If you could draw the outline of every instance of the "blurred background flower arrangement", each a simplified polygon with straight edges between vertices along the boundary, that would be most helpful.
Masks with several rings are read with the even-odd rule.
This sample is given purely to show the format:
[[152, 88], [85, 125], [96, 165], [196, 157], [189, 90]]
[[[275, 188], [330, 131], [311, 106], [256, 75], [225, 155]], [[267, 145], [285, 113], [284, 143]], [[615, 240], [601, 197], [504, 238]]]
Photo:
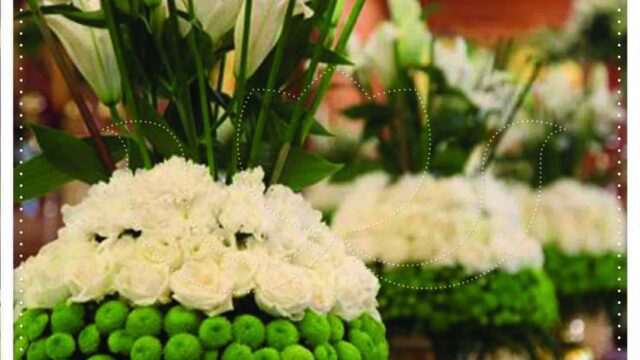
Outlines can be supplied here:
[[[261, 347], [273, 349], [282, 358], [310, 355], [320, 359], [382, 358], [425, 359], [601, 359], [622, 357], [626, 343], [625, 315], [626, 267], [624, 223], [625, 193], [625, 4], [622, 0], [501, 1], [436, 0], [304, 1], [253, 1], [253, 19], [245, 29], [246, 1], [109, 1], [121, 25], [124, 55], [104, 45], [119, 31], [104, 25], [100, 1], [46, 2], [40, 8], [59, 45], [42, 38], [31, 9], [15, 21], [23, 44], [19, 66], [25, 82], [18, 91], [16, 119], [34, 124], [29, 128], [17, 126], [16, 171], [33, 175], [25, 188], [17, 189], [26, 226], [14, 259], [21, 275], [36, 284], [55, 267], [66, 275], [86, 266], [74, 263], [56, 267], [58, 244], [90, 232], [100, 241], [89, 248], [67, 244], [88, 258], [106, 260], [103, 285], [77, 283], [77, 278], [62, 275], [64, 292], [32, 285], [24, 295], [27, 330], [16, 344], [46, 352], [46, 342], [69, 342], [57, 333], [69, 334], [80, 351], [96, 338], [124, 354], [142, 339], [137, 348], [157, 348], [156, 337], [164, 349], [178, 332], [194, 335], [173, 343], [181, 349], [195, 340], [208, 356], [221, 355], [233, 344], [247, 345], [230, 351], [271, 359]], [[157, 191], [173, 190], [176, 205], [185, 200], [216, 216], [216, 234], [198, 246], [190, 236], [170, 235], [151, 226], [142, 230], [116, 217], [98, 225], [86, 219], [108, 199], [125, 211], [132, 200], [109, 199], [110, 186], [122, 193], [169, 181]], [[173, 268], [149, 290], [163, 306], [135, 302], [136, 292], [123, 302], [111, 293], [125, 294], [137, 270], [117, 276], [113, 243], [122, 238], [155, 247], [153, 252], [169, 257], [177, 247], [187, 257], [161, 259]], [[255, 264], [266, 259], [284, 278], [294, 271], [306, 304], [292, 304], [288, 294], [265, 300], [258, 295], [262, 280]], [[61, 163], [70, 154], [46, 154], [59, 141], [73, 141], [56, 128], [81, 139], [72, 148], [79, 151], [91, 144], [93, 168]], [[193, 279], [216, 278], [225, 295], [214, 298], [191, 289], [192, 281], [180, 285], [180, 271]], [[209, 172], [216, 180], [201, 186], [203, 197], [232, 199], [223, 206], [184, 198], [179, 189], [197, 189], [190, 179], [204, 179]], [[108, 153], [122, 168], [111, 179], [86, 120], [94, 123]], [[169, 332], [173, 320], [190, 329], [230, 332], [228, 342], [213, 345], [196, 330]], [[135, 314], [146, 309], [162, 330], [135, 332]], [[120, 311], [121, 326], [106, 331], [97, 318], [110, 306]], [[243, 268], [230, 269], [228, 243], [249, 259]], [[92, 303], [83, 309], [58, 305], [56, 297]], [[241, 338], [241, 321], [262, 340]], [[71, 330], [58, 331], [61, 322], [78, 318]], [[289, 336], [282, 343], [269, 337], [272, 332]], [[241, 172], [242, 168], [260, 165], [261, 172]], [[261, 238], [280, 238], [282, 243], [261, 243]], [[135, 217], [160, 223], [142, 211]], [[238, 295], [255, 289], [256, 299]], [[293, 192], [302, 192], [315, 211]], [[216, 260], [202, 267], [202, 255]], [[37, 257], [22, 262], [44, 245]], [[217, 323], [207, 328], [208, 315]], [[177, 174], [192, 171], [187, 179]]]

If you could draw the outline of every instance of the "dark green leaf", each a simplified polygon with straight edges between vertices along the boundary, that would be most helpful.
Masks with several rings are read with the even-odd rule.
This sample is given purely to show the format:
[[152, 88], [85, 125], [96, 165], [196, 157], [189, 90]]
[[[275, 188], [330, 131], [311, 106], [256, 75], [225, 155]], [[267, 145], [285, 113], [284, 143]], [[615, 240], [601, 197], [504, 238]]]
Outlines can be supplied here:
[[[344, 56], [337, 53], [332, 50], [322, 46], [319, 62], [324, 63], [338, 65], [354, 65], [349, 59]], [[306, 51], [306, 56], [310, 58], [313, 56], [314, 47], [308, 47]]]
[[297, 191], [316, 183], [340, 170], [343, 165], [332, 163], [317, 155], [309, 153], [303, 150], [296, 148], [292, 148], [282, 171], [281, 182], [295, 191]]
[[61, 171], [42, 155], [38, 155], [33, 158], [14, 168], [14, 201], [17, 202], [25, 201], [48, 193], [73, 180], [72, 177]]
[[166, 158], [176, 155], [183, 156], [183, 157], [187, 156], [185, 147], [178, 137], [168, 125], [166, 121], [156, 112], [154, 108], [145, 101], [139, 101], [139, 107], [144, 119], [139, 124], [140, 127], [146, 138], [153, 146], [156, 151], [161, 155]]
[[310, 129], [310, 134], [318, 136], [327, 136], [331, 137], [335, 135], [333, 134], [326, 129], [321, 123], [316, 120], [315, 120], [312, 125]]
[[36, 125], [31, 125], [31, 128], [44, 155], [57, 169], [74, 178], [91, 184], [108, 179], [108, 174], [102, 163], [97, 151], [94, 147], [72, 136], [61, 131]]
[[381, 118], [391, 120], [394, 114], [392, 109], [386, 105], [374, 102], [366, 102], [348, 108], [343, 111], [344, 115], [350, 118], [356, 119], [360, 119]]

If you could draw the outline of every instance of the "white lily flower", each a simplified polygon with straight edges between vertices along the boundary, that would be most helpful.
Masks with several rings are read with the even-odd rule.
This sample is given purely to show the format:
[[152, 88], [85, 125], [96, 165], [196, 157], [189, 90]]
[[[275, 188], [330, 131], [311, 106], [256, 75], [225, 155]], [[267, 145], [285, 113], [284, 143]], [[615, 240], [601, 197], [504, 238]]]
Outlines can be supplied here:
[[[249, 77], [255, 72], [275, 46], [281, 34], [285, 18], [288, 0], [255, 0], [252, 2], [251, 21], [247, 62], [246, 76]], [[235, 65], [235, 73], [238, 75], [240, 68], [242, 42], [244, 31], [244, 23], [245, 5], [243, 4], [236, 22], [234, 36], [234, 41], [236, 50]], [[306, 0], [296, 0], [293, 14], [298, 15], [303, 14], [306, 19], [313, 15], [312, 9], [305, 4]]]
[[[48, 25], [56, 35], [77, 68], [101, 101], [106, 104], [116, 103], [121, 97], [121, 79], [114, 52], [108, 30], [91, 27], [79, 24], [60, 15], [46, 15], [45, 19]], [[100, 0], [74, 0], [73, 5], [84, 11], [95, 11], [100, 9]], [[59, 4], [61, 1], [51, 1], [44, 4]]]

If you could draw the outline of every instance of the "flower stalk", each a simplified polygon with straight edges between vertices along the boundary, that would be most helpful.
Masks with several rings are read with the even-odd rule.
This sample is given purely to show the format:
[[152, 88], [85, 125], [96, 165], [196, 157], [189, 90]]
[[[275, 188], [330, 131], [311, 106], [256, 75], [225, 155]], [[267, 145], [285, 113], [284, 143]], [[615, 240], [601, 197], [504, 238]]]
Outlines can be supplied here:
[[[287, 42], [293, 17], [292, 16], [296, 0], [289, 0], [287, 6], [284, 24], [280, 39], [275, 52], [273, 63], [271, 67], [267, 83], [267, 89], [274, 89]], [[254, 134], [252, 140], [248, 165], [251, 168], [257, 161], [262, 140], [262, 136], [267, 115], [274, 95], [274, 91], [267, 91], [264, 96], [261, 106]]]
[[231, 181], [233, 175], [237, 172], [238, 168], [240, 145], [240, 138], [242, 134], [242, 128], [241, 123], [242, 119], [239, 118], [244, 101], [245, 94], [247, 66], [250, 30], [250, 23], [253, 1], [251, 0], [246, 0], [245, 7], [245, 20], [243, 26], [243, 35], [241, 47], [241, 56], [239, 73], [237, 79], [237, 83], [233, 109], [236, 120], [234, 125], [233, 144], [231, 151], [231, 159], [228, 170], [227, 177], [227, 182]]
[[134, 95], [129, 72], [124, 59], [124, 55], [122, 51], [123, 47], [123, 41], [121, 32], [115, 20], [113, 4], [108, 0], [101, 0], [101, 6], [104, 12], [108, 28], [112, 41], [117, 64], [121, 74], [122, 80], [123, 91], [125, 98], [125, 103], [127, 104], [133, 119], [133, 123], [137, 133], [134, 139], [137, 144], [141, 154], [145, 168], [150, 168], [152, 164], [148, 150], [141, 139], [140, 136], [141, 131], [139, 126], [140, 116]]
[[[205, 72], [196, 40], [196, 32], [192, 30], [188, 37], [188, 43], [194, 57], [196, 68], [200, 107], [203, 120], [206, 149], [207, 162], [210, 173], [215, 178], [216, 174], [215, 159], [213, 151], [213, 144], [211, 130], [210, 110], [209, 105]], [[192, 25], [195, 29], [196, 20], [193, 0], [189, 0], [189, 15]]]

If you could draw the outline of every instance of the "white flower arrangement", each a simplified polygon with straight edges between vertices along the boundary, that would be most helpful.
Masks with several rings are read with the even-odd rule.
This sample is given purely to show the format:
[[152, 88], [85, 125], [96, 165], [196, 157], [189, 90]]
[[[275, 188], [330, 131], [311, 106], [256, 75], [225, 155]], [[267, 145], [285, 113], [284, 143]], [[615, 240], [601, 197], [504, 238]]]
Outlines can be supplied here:
[[474, 178], [458, 176], [449, 178], [435, 179], [427, 175], [405, 175], [392, 184], [387, 176], [381, 173], [374, 173], [362, 177], [354, 184], [353, 189], [336, 211], [332, 228], [344, 239], [351, 250], [366, 261], [378, 260], [389, 266], [405, 263], [421, 263], [425, 266], [434, 267], [460, 265], [471, 273], [486, 272], [498, 267], [512, 272], [524, 268], [539, 268], [542, 264], [541, 245], [529, 237], [521, 219], [518, 204], [509, 194], [505, 186], [492, 178]]
[[623, 214], [617, 209], [622, 206], [613, 194], [599, 187], [583, 184], [575, 180], [566, 179], [557, 181], [545, 188], [539, 193], [526, 187], [514, 186], [514, 193], [522, 205], [523, 214], [527, 222], [531, 221], [531, 234], [542, 243], [552, 243], [568, 254], [587, 253], [596, 255], [611, 252], [625, 251], [624, 236], [620, 233], [625, 227]]
[[230, 186], [214, 182], [206, 167], [175, 157], [148, 170], [117, 170], [108, 183], [100, 183], [91, 187], [85, 199], [77, 205], [62, 208], [65, 226], [60, 230], [58, 239], [44, 246], [38, 255], [27, 260], [15, 271], [20, 289], [16, 299], [17, 308], [50, 308], [61, 301], [82, 302], [99, 300], [114, 292], [138, 306], [166, 303], [173, 299], [186, 306], [213, 315], [233, 309], [233, 299], [253, 291], [258, 305], [265, 311], [277, 316], [299, 320], [307, 308], [324, 313], [332, 311], [348, 321], [366, 312], [378, 318], [375, 299], [379, 286], [377, 279], [359, 259], [348, 255], [342, 242], [334, 238], [328, 226], [321, 222], [321, 214], [286, 186], [275, 185], [266, 189], [262, 182], [263, 173], [260, 167], [236, 174]]

